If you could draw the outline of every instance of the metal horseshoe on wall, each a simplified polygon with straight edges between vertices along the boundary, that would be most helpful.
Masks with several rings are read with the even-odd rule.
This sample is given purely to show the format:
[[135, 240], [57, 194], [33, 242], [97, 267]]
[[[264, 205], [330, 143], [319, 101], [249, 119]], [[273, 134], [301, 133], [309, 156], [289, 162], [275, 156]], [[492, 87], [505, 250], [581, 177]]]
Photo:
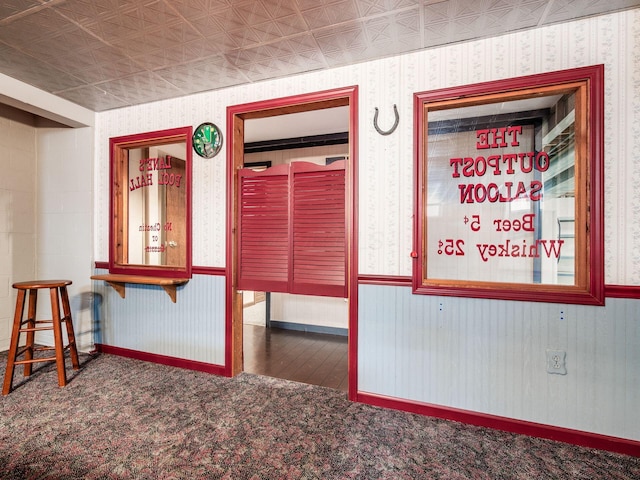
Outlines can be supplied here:
[[379, 134], [384, 135], [389, 135], [394, 132], [397, 127], [399, 123], [399, 115], [396, 104], [392, 107], [394, 108], [395, 120], [394, 124], [388, 131], [383, 131], [378, 125], [377, 121], [378, 119], [379, 109], [375, 106], [375, 112], [373, 122], [374, 127]]

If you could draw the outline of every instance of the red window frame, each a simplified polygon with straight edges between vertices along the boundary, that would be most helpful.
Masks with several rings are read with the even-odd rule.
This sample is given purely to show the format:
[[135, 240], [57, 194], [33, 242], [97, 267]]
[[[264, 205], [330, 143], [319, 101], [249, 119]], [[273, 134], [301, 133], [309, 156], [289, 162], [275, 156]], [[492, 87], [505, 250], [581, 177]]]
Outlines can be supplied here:
[[[598, 305], [604, 305], [604, 221], [603, 217], [604, 183], [603, 151], [604, 139], [604, 66], [598, 65], [548, 73], [442, 89], [414, 94], [415, 176], [413, 293], [418, 294]], [[453, 116], [467, 108], [533, 98], [545, 95], [576, 93], [575, 126], [575, 203], [576, 244], [575, 277], [571, 285], [537, 282], [515, 282], [481, 278], [484, 274], [477, 269], [470, 273], [460, 269], [455, 273], [429, 276], [429, 261], [436, 265], [443, 260], [435, 257], [454, 253], [436, 245], [437, 229], [446, 224], [442, 221], [430, 223], [431, 211], [429, 201], [429, 115], [441, 118], [444, 110], [450, 110]], [[456, 236], [443, 231], [443, 238]], [[492, 225], [494, 218], [488, 215], [488, 225]], [[444, 272], [446, 268], [431, 269], [437, 272]], [[442, 182], [450, 182], [452, 178], [445, 178]], [[455, 222], [460, 219], [452, 218], [448, 222]], [[465, 249], [457, 252], [465, 256]], [[452, 238], [454, 248], [457, 242]]]

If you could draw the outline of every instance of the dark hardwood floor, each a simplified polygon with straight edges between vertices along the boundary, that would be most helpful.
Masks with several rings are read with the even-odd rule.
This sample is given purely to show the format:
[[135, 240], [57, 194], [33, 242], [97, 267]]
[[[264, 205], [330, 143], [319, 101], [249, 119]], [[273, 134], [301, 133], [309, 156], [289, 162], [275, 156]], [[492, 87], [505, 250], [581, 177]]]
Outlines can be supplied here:
[[346, 391], [348, 390], [347, 359], [347, 337], [274, 328], [245, 324], [243, 330], [244, 371], [251, 373], [274, 377]]

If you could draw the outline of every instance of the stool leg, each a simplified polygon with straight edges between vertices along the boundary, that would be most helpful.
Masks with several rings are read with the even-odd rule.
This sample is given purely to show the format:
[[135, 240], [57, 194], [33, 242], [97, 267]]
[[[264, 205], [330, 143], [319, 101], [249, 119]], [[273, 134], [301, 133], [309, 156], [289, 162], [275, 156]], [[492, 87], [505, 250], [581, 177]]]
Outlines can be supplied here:
[[[26, 323], [28, 328], [34, 329], [36, 325], [37, 297], [38, 289], [29, 289], [29, 303]], [[26, 341], [27, 350], [25, 352], [24, 360], [29, 360], [33, 359], [35, 335], [35, 331], [31, 330], [27, 332]], [[31, 375], [32, 371], [32, 363], [24, 363], [24, 376], [27, 377]]]
[[68, 294], [66, 286], [62, 286], [60, 289], [64, 316], [64, 320], [66, 328], [68, 340], [68, 344], [73, 367], [74, 370], [78, 370], [80, 366], [72, 320], [71, 310], [69, 303]]
[[57, 286], [50, 289], [51, 304], [53, 327], [56, 363], [58, 376], [58, 382], [60, 387], [64, 387], [67, 383], [64, 359], [64, 349], [61, 325], [60, 308], [58, 290]]
[[23, 312], [24, 308], [25, 294], [25, 290], [19, 290], [17, 296], [15, 313], [11, 339], [7, 362], [2, 392], [2, 395], [8, 395], [11, 390], [13, 380], [15, 363], [19, 340]]

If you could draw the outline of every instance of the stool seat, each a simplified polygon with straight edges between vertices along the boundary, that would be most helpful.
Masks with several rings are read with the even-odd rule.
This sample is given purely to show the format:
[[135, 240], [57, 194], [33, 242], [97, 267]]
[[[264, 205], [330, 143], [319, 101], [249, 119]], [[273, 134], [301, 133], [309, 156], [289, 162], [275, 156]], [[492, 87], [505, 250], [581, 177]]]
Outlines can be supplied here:
[[[80, 368], [67, 290], [67, 286], [73, 283], [69, 280], [36, 280], [14, 283], [12, 287], [18, 290], [11, 340], [2, 392], [2, 396], [9, 394], [12, 389], [15, 365], [24, 365], [24, 377], [31, 376], [33, 362], [56, 362], [59, 386], [64, 387], [67, 383], [64, 354], [68, 349], [74, 371]], [[39, 289], [49, 289], [52, 319], [36, 319], [37, 295]], [[34, 345], [36, 331], [53, 331], [54, 339], [54, 346], [38, 347]], [[35, 357], [33, 352], [48, 351], [55, 350], [55, 356], [43, 357]], [[19, 349], [20, 337], [21, 333], [26, 333], [26, 345]], [[26, 294], [29, 296], [27, 318], [23, 319]], [[68, 343], [65, 347], [63, 343], [62, 324], [65, 325]], [[62, 305], [63, 316], [60, 314], [60, 301]]]
[[22, 289], [24, 290], [31, 289], [58, 288], [59, 287], [71, 285], [73, 281], [67, 280], [36, 280], [32, 281], [17, 282], [12, 285], [14, 289]]

